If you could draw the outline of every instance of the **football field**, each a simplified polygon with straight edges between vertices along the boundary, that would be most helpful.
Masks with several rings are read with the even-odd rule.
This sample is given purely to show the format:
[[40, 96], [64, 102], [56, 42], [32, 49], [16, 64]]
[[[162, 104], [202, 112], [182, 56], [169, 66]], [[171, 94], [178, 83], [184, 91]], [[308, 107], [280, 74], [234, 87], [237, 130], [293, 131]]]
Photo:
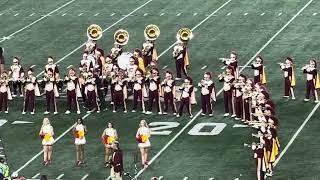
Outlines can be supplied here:
[[[14, 56], [20, 56], [24, 70], [33, 65], [36, 75], [41, 79], [48, 55], [53, 55], [63, 76], [67, 71], [67, 67], [73, 66], [77, 68], [82, 57], [83, 45], [87, 41], [86, 30], [90, 24], [98, 24], [104, 29], [103, 37], [97, 42], [108, 54], [114, 43], [113, 34], [118, 28], [126, 29], [130, 35], [129, 43], [124, 47], [124, 51], [132, 52], [134, 48], [140, 48], [144, 40], [144, 28], [149, 24], [156, 24], [161, 30], [160, 37], [155, 41], [159, 57], [159, 69], [163, 72], [168, 69], [175, 70], [175, 63], [172, 57], [172, 47], [176, 40], [176, 32], [183, 27], [188, 27], [193, 30], [194, 37], [188, 44], [190, 60], [190, 73], [195, 82], [199, 82], [205, 71], [212, 71], [218, 94], [213, 117], [200, 116], [200, 91], [196, 92], [198, 104], [192, 107], [193, 116], [192, 120], [185, 114], [179, 119], [171, 114], [165, 115], [146, 115], [139, 112], [131, 113], [132, 101], [128, 103], [128, 113], [111, 113], [112, 106], [107, 103], [100, 114], [93, 113], [87, 114], [83, 108], [81, 115], [73, 114], [65, 115], [66, 105], [66, 97], [58, 99], [58, 115], [43, 115], [45, 108], [45, 98], [36, 98], [36, 115], [21, 115], [23, 99], [18, 97], [11, 101], [9, 114], [0, 113], [0, 135], [4, 144], [9, 164], [12, 170], [30, 179], [38, 179], [42, 173], [48, 175], [50, 179], [81, 180], [99, 180], [108, 179], [110, 170], [104, 167], [104, 147], [99, 138], [108, 122], [113, 122], [118, 132], [120, 145], [124, 153], [125, 172], [135, 173], [134, 163], [137, 158], [140, 162], [140, 155], [135, 138], [136, 131], [141, 119], [146, 119], [153, 129], [149, 162], [150, 166], [146, 170], [139, 167], [137, 177], [142, 180], [148, 180], [154, 176], [167, 180], [252, 180], [256, 179], [253, 152], [242, 144], [258, 141], [250, 135], [257, 132], [251, 128], [240, 126], [241, 122], [223, 116], [223, 98], [221, 93], [222, 83], [218, 82], [217, 75], [223, 72], [223, 65], [219, 58], [228, 57], [231, 50], [236, 50], [239, 56], [239, 64], [242, 73], [248, 76], [254, 76], [250, 66], [256, 55], [261, 54], [265, 60], [268, 89], [275, 104], [279, 125], [278, 134], [281, 146], [281, 153], [276, 163], [272, 180], [319, 180], [320, 155], [318, 151], [320, 144], [318, 139], [320, 122], [319, 103], [303, 102], [305, 91], [305, 77], [300, 69], [306, 64], [311, 57], [319, 58], [320, 20], [320, 1], [306, 0], [196, 0], [119, 0], [115, 1], [99, 0], [95, 1], [81, 0], [0, 0], [0, 46], [5, 48], [6, 64], [8, 68]], [[42, 146], [38, 135], [44, 116], [49, 117], [54, 128], [56, 142], [53, 148], [53, 164], [47, 167], [42, 166]], [[86, 149], [86, 163], [84, 167], [75, 167], [75, 151], [72, 127], [78, 117], [83, 117], [88, 130]], [[278, 63], [283, 61], [288, 55], [294, 58], [297, 85], [295, 86], [296, 100], [283, 99], [283, 75]], [[14, 121], [27, 121], [32, 123], [15, 125]]]

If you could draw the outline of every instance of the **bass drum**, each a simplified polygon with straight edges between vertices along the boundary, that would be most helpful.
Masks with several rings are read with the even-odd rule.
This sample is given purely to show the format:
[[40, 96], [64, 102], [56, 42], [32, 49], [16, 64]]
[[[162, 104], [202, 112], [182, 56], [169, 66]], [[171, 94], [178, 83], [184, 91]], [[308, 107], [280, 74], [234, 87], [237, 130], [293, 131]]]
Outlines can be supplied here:
[[125, 70], [127, 69], [127, 67], [130, 63], [130, 57], [134, 56], [133, 55], [133, 54], [129, 52], [125, 52], [121, 54], [117, 59], [117, 63], [120, 69]]

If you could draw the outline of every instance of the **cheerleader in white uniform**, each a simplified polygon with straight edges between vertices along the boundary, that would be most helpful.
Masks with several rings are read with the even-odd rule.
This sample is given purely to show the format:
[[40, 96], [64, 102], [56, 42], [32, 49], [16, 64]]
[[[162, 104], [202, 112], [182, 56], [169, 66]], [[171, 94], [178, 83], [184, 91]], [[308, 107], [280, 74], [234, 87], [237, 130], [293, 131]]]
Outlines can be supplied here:
[[113, 151], [112, 147], [112, 143], [118, 139], [117, 131], [116, 130], [111, 122], [109, 122], [107, 126], [103, 132], [101, 136], [102, 141], [105, 147], [105, 167], [108, 167], [109, 165], [110, 160], [112, 157]]
[[136, 134], [136, 138], [138, 142], [138, 147], [140, 148], [142, 163], [145, 169], [148, 165], [148, 160], [147, 162], [148, 154], [151, 145], [150, 141], [151, 133], [146, 121], [147, 120], [141, 120], [140, 123], [139, 128]]
[[77, 122], [74, 128], [73, 129], [73, 133], [75, 137], [76, 155], [76, 166], [81, 166], [83, 163], [84, 165], [84, 147], [86, 143], [85, 135], [87, 134], [87, 130], [82, 118], [78, 118]]
[[48, 118], [44, 118], [43, 121], [43, 123], [39, 133], [40, 138], [41, 136], [43, 148], [44, 154], [44, 160], [43, 165], [46, 166], [49, 164], [51, 164], [52, 148], [52, 144], [53, 145], [55, 141], [53, 137], [54, 135], [53, 127], [52, 127]]

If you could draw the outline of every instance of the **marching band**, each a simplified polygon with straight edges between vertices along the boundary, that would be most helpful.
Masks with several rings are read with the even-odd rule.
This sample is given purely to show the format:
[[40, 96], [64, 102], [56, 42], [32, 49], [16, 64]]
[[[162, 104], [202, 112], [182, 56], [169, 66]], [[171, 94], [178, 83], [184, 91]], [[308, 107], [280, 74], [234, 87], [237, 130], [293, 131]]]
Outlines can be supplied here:
[[[87, 109], [87, 113], [100, 112], [107, 95], [111, 95], [110, 102], [113, 106], [112, 112], [117, 113], [121, 107], [124, 113], [128, 112], [127, 102], [129, 96], [133, 95], [133, 105], [132, 112], [140, 111], [146, 114], [151, 114], [155, 103], [158, 115], [167, 115], [170, 110], [175, 117], [182, 117], [183, 109], [187, 109], [188, 117], [193, 118], [191, 105], [196, 104], [195, 94], [197, 89], [193, 86], [193, 80], [187, 70], [189, 63], [187, 44], [193, 37], [191, 29], [181, 28], [177, 34], [177, 42], [172, 50], [176, 65], [176, 79], [171, 71], [165, 71], [165, 78], [161, 81], [160, 72], [157, 66], [158, 60], [155, 43], [160, 34], [160, 28], [152, 24], [147, 26], [144, 33], [145, 39], [141, 49], [135, 48], [133, 53], [123, 52], [123, 47], [128, 43], [129, 34], [126, 30], [120, 29], [114, 35], [115, 43], [109, 54], [105, 55], [104, 51], [96, 45], [102, 34], [102, 29], [97, 25], [93, 24], [87, 28], [88, 38], [79, 67], [79, 75], [75, 68], [70, 68], [67, 75], [61, 79], [58, 67], [54, 62], [54, 57], [48, 56], [48, 63], [45, 67], [44, 76], [38, 80], [33, 73], [33, 69], [29, 68], [25, 74], [20, 58], [14, 57], [9, 73], [1, 69], [0, 84], [0, 110], [9, 113], [9, 100], [18, 96], [24, 97], [22, 114], [30, 113], [35, 114], [36, 103], [35, 96], [46, 95], [46, 110], [43, 114], [58, 113], [56, 97], [57, 99], [65, 83], [67, 98], [67, 106], [65, 114], [70, 114], [72, 110], [80, 115], [80, 106], [77, 98], [81, 98]], [[253, 79], [247, 77], [239, 72], [237, 53], [232, 51], [229, 58], [220, 58], [226, 67], [218, 77], [219, 81], [223, 83], [224, 117], [230, 116], [257, 129], [257, 134], [252, 135], [260, 140], [256, 143], [247, 146], [252, 147], [257, 167], [256, 175], [258, 180], [265, 179], [265, 176], [272, 176], [272, 166], [279, 152], [280, 145], [277, 134], [278, 121], [274, 104], [266, 86], [264, 61], [261, 55], [256, 57], [255, 62], [250, 65], [253, 70]], [[217, 102], [215, 84], [212, 72], [205, 72], [201, 81], [197, 84], [200, 90], [201, 100], [201, 115], [213, 116], [213, 103]], [[309, 101], [312, 94], [316, 103], [319, 102], [317, 91], [320, 87], [320, 82], [315, 59], [311, 59], [301, 70], [306, 74], [306, 93], [304, 101]], [[283, 63], [279, 63], [284, 79], [284, 97], [295, 99], [294, 88], [296, 84], [293, 59], [288, 56]], [[142, 120], [136, 135], [141, 154], [141, 162], [144, 167], [148, 167], [148, 154], [150, 147], [151, 132], [146, 121]], [[44, 166], [51, 163], [52, 146], [54, 142], [53, 135], [53, 129], [48, 118], [44, 118], [39, 134], [42, 139], [44, 154]], [[105, 148], [105, 166], [115, 166], [109, 161], [114, 161], [113, 154], [118, 150], [113, 148], [113, 144], [118, 138], [117, 131], [109, 122], [101, 137]], [[85, 136], [87, 131], [82, 119], [78, 119], [73, 131], [75, 137], [76, 153], [76, 165], [79, 166], [84, 163], [84, 146], [86, 142]], [[182, 85], [177, 85], [182, 78], [182, 72], [185, 76]], [[42, 86], [43, 92], [41, 95], [38, 85]], [[0, 61], [3, 56], [3, 49], [1, 48]], [[162, 98], [164, 102], [164, 109], [162, 105]], [[176, 108], [179, 101], [179, 109]]]

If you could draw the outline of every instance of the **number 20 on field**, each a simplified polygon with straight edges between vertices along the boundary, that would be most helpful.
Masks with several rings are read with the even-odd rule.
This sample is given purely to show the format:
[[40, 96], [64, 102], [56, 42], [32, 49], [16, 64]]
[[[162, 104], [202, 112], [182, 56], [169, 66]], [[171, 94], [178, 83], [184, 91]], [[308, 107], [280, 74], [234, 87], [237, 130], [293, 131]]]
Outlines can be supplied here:
[[[198, 123], [192, 127], [188, 133], [189, 135], [204, 136], [212, 136], [220, 134], [227, 125], [228, 124], [222, 123]], [[177, 122], [151, 122], [149, 125], [151, 132], [152, 135], [170, 135], [172, 131], [171, 129], [178, 127], [181, 124]], [[202, 132], [200, 131], [204, 128], [207, 127], [212, 128], [210, 132]]]

